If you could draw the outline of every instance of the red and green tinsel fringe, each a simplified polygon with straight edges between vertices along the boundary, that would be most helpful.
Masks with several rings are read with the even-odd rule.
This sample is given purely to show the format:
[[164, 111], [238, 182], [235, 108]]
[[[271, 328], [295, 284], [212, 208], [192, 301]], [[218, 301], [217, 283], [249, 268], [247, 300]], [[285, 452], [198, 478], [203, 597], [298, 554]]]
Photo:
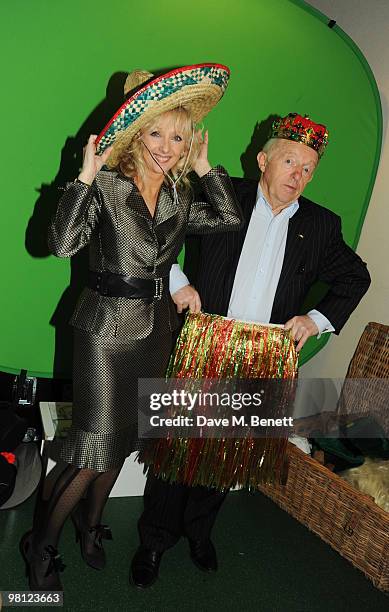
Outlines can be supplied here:
[[[210, 379], [293, 379], [297, 377], [298, 357], [291, 334], [279, 326], [268, 326], [228, 319], [218, 315], [188, 313], [170, 361], [167, 376], [173, 378]], [[151, 469], [156, 475], [166, 480], [194, 486], [199, 485], [216, 488], [221, 490], [236, 486], [256, 488], [259, 483], [285, 480], [287, 436], [281, 437], [256, 438], [249, 436], [245, 438], [178, 438], [170, 437], [151, 441], [139, 455], [138, 459]], [[272, 413], [275, 419], [282, 415], [289, 398], [283, 398], [282, 402], [276, 401]]]

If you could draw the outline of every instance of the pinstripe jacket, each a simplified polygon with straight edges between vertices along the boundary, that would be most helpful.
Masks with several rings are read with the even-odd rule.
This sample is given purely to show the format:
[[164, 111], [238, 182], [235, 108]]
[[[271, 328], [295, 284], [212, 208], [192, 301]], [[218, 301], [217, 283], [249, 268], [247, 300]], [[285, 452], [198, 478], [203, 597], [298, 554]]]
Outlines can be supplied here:
[[[145, 279], [168, 277], [171, 266], [175, 262], [184, 242], [186, 232], [196, 233], [217, 232], [236, 229], [241, 223], [241, 213], [229, 176], [222, 167], [216, 167], [208, 172], [200, 181], [207, 201], [193, 201], [193, 196], [190, 192], [179, 195], [179, 205], [175, 204], [169, 187], [162, 185], [153, 218], [132, 179], [116, 172], [103, 171], [98, 173], [93, 184], [89, 187], [81, 183], [69, 183], [63, 195], [49, 229], [49, 247], [52, 253], [60, 257], [70, 257], [86, 245], [89, 245], [89, 265], [91, 270], [98, 272], [105, 271]], [[162, 299], [152, 301], [104, 296], [89, 288], [85, 288], [80, 296], [71, 320], [75, 327], [109, 338], [116, 337], [123, 340], [145, 338], [151, 333], [156, 317], [159, 328], [174, 330], [178, 324], [178, 319], [170, 295], [164, 294]]]
[[[293, 316], [306, 313], [309, 308], [315, 308], [325, 315], [338, 334], [370, 285], [370, 277], [365, 264], [343, 240], [340, 219], [336, 214], [300, 196], [298, 210], [289, 221], [288, 232], [283, 264], [273, 304], [270, 323], [284, 323]], [[234, 188], [243, 211], [244, 221], [241, 229], [228, 234], [219, 234], [210, 238], [189, 238], [186, 243], [185, 271], [198, 290], [205, 311], [226, 316], [236, 271], [252, 211], [256, 201], [258, 183], [252, 180], [233, 179]], [[312, 286], [317, 281], [323, 281], [327, 291], [308, 305], [304, 302]]]

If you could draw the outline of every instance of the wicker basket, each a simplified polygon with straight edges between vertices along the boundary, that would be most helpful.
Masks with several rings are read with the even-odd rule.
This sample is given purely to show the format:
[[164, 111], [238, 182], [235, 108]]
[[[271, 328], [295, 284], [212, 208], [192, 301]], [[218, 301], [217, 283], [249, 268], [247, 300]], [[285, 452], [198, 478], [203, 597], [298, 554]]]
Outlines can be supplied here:
[[[287, 485], [260, 485], [260, 490], [274, 501], [282, 508], [319, 536], [359, 569], [382, 591], [389, 591], [389, 514], [377, 506], [371, 497], [362, 493], [294, 446], [288, 444], [289, 470]], [[347, 372], [348, 378], [389, 378], [389, 327], [376, 323], [369, 323], [364, 330]]]
[[260, 490], [274, 501], [283, 509], [323, 539], [356, 567], [364, 572], [376, 587], [384, 591], [389, 591], [389, 514], [377, 506], [370, 496], [365, 495], [355, 489], [345, 481], [294, 446], [289, 443], [288, 450], [290, 464], [287, 485], [260, 485]]

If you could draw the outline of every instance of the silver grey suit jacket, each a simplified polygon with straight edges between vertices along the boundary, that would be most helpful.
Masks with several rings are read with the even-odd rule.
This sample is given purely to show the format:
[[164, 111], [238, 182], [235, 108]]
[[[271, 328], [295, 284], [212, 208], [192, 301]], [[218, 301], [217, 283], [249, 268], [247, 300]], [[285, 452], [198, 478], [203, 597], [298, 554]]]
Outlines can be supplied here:
[[[52, 253], [60, 257], [70, 257], [89, 243], [89, 269], [100, 273], [104, 271], [145, 279], [168, 276], [172, 265], [176, 261], [184, 242], [186, 233], [207, 233], [235, 230], [240, 227], [242, 216], [229, 176], [223, 168], [218, 166], [207, 173], [200, 181], [208, 202], [194, 201], [191, 192], [179, 194], [179, 205], [175, 204], [170, 189], [164, 184], [161, 189], [153, 218], [150, 213], [133, 180], [117, 172], [102, 171], [98, 173], [94, 182], [90, 187], [81, 183], [69, 183], [61, 199], [49, 230], [49, 247]], [[165, 294], [161, 300], [154, 300], [150, 303], [145, 300], [103, 296], [88, 287], [81, 294], [70, 322], [76, 327], [106, 337], [122, 340], [146, 338], [152, 331], [155, 321], [167, 331], [177, 328], [178, 320], [174, 305], [169, 295]]]

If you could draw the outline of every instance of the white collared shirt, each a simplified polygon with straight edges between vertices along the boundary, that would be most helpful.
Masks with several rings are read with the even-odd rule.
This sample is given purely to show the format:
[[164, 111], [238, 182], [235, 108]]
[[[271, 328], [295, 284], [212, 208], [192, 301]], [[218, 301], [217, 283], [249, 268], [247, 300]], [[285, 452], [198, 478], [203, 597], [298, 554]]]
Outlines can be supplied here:
[[[257, 200], [249, 224], [236, 272], [228, 309], [228, 316], [237, 319], [262, 323], [269, 323], [283, 262], [287, 237], [289, 220], [297, 212], [299, 205], [297, 199], [275, 216], [271, 208], [258, 185]], [[170, 274], [170, 291], [173, 293], [188, 283], [188, 279], [182, 272], [178, 265], [173, 265]], [[312, 310], [307, 313], [317, 325], [319, 333], [335, 331], [333, 327], [326, 317], [316, 310]], [[285, 323], [284, 320], [276, 323]]]
[[[266, 200], [259, 186], [256, 203], [251, 216], [236, 272], [228, 309], [228, 316], [236, 319], [266, 323], [270, 321], [271, 312], [283, 262], [289, 221], [298, 209], [299, 203], [295, 201], [275, 216], [271, 207]], [[285, 323], [278, 320], [276, 323]]]

